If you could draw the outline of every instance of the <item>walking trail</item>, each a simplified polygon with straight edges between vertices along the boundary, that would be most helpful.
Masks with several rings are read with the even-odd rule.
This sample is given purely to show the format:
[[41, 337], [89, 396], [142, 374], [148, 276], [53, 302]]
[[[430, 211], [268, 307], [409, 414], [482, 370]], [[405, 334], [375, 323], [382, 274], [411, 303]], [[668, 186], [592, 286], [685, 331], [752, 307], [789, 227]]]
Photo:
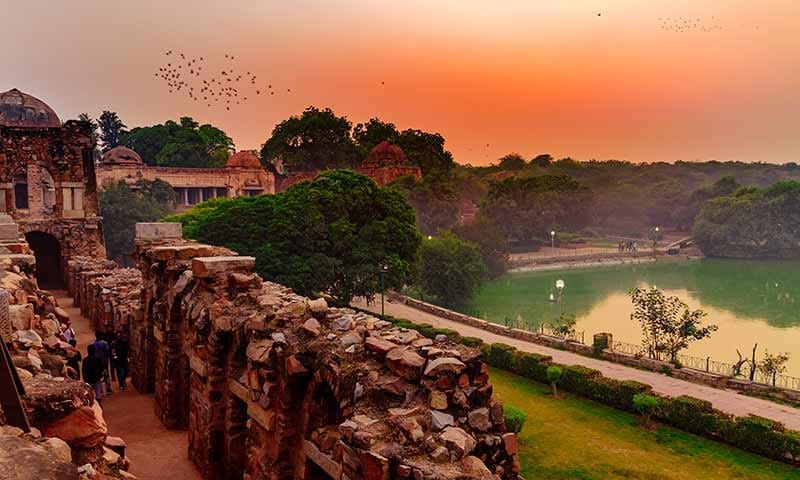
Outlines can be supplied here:
[[[656, 373], [579, 355], [572, 352], [549, 348], [538, 344], [499, 335], [443, 318], [415, 309], [404, 304], [385, 302], [385, 314], [419, 323], [427, 323], [440, 328], [448, 328], [456, 331], [465, 336], [477, 337], [488, 343], [505, 343], [523, 351], [549, 355], [558, 363], [569, 365], [580, 365], [598, 370], [605, 376], [621, 380], [633, 380], [651, 385], [654, 391], [672, 397], [687, 395], [709, 401], [719, 410], [737, 416], [753, 414], [781, 422], [791, 429], [800, 431], [800, 409], [785, 405], [740, 394], [735, 391], [715, 388], [693, 383]], [[354, 300], [353, 305], [380, 314], [381, 308], [380, 303], [367, 307], [363, 299]]]
[[[126, 455], [131, 461], [130, 473], [135, 475], [141, 480], [158, 480], [167, 479], [200, 480], [201, 476], [188, 457], [188, 435], [186, 431], [168, 430], [163, 426], [154, 413], [154, 401], [152, 395], [138, 393], [128, 379], [126, 391], [120, 392], [116, 382], [112, 382], [113, 395], [103, 398], [102, 404], [104, 417], [107, 423], [110, 435], [121, 437], [127, 444]], [[77, 336], [78, 346], [85, 357], [87, 345], [94, 340], [94, 333], [91, 329], [88, 321], [74, 305], [73, 300], [63, 291], [53, 291], [60, 305], [69, 315]]]

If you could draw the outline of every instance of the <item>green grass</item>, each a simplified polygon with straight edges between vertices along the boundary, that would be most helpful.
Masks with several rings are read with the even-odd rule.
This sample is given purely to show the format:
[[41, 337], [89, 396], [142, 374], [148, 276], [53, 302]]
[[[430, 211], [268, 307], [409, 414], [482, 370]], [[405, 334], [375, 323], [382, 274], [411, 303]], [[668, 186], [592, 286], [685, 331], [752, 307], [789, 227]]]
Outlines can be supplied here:
[[645, 479], [649, 480], [730, 479], [800, 479], [800, 470], [735, 448], [671, 428], [659, 425], [657, 431], [649, 431], [639, 426], [639, 419], [634, 415], [607, 407], [591, 401], [560, 392], [561, 398], [557, 400], [550, 397], [550, 387], [501, 370], [492, 369], [491, 378], [495, 395], [505, 402], [528, 413], [528, 419], [520, 435], [520, 457], [523, 475], [527, 478], [568, 479]]

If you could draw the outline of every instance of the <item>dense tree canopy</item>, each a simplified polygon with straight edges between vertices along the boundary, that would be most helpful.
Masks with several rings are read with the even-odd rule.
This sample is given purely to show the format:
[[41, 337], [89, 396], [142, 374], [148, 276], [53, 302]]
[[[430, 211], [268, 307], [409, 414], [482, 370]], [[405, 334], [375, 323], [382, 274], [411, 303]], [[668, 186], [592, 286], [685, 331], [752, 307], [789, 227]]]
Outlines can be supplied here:
[[447, 172], [454, 167], [454, 162], [452, 154], [444, 148], [445, 140], [441, 134], [437, 133], [429, 133], [421, 130], [408, 129], [401, 132], [397, 138], [396, 144], [403, 150], [411, 163], [420, 167], [423, 175], [427, 175], [436, 172], [440, 173]]
[[396, 144], [400, 134], [396, 127], [393, 123], [384, 122], [377, 118], [373, 118], [365, 123], [360, 123], [355, 126], [353, 132], [353, 136], [357, 144], [361, 156], [365, 157], [372, 148], [383, 141], [389, 141]]
[[435, 297], [435, 301], [446, 307], [453, 307], [461, 305], [472, 297], [479, 287], [487, 274], [487, 269], [481, 257], [479, 247], [472, 243], [461, 240], [449, 232], [445, 231], [439, 236], [424, 240], [420, 249], [420, 259], [418, 279], [417, 285], [427, 294]]
[[483, 261], [486, 266], [491, 277], [497, 277], [506, 272], [509, 267], [509, 259], [510, 247], [506, 237], [492, 220], [483, 216], [479, 216], [471, 222], [453, 226], [453, 233], [461, 239], [477, 245], [481, 254]]
[[522, 169], [526, 166], [526, 162], [522, 156], [516, 153], [511, 153], [500, 158], [499, 166], [502, 170], [509, 171], [517, 171]]
[[321, 110], [311, 105], [299, 116], [293, 116], [283, 121], [274, 128], [270, 137], [263, 145], [261, 151], [262, 163], [268, 163], [280, 158], [287, 171], [312, 171], [339, 168], [348, 168], [357, 165], [359, 158], [351, 133], [352, 124], [347, 118], [338, 116], [329, 108]]
[[342, 304], [349, 302], [352, 297], [374, 293], [379, 290], [379, 271], [382, 265], [387, 266], [386, 288], [399, 288], [409, 279], [420, 243], [420, 236], [414, 225], [414, 211], [397, 189], [390, 187], [379, 188], [370, 178], [350, 171], [335, 170], [322, 173], [312, 181], [299, 182], [280, 194], [216, 200], [204, 203], [185, 213], [171, 219], [184, 223], [184, 233], [189, 237], [216, 245], [224, 245], [243, 254], [256, 256], [256, 269], [264, 278], [288, 285], [305, 296], [325, 292]]
[[133, 242], [135, 234], [135, 223], [140, 222], [153, 222], [173, 212], [176, 200], [176, 194], [169, 184], [160, 180], [151, 181], [141, 180], [136, 183], [136, 190], [130, 188], [124, 181], [108, 186], [99, 192], [100, 209], [103, 220], [103, 230], [108, 257], [117, 261], [122, 264], [126, 264], [129, 256], [133, 251]]
[[103, 147], [103, 152], [120, 145], [120, 138], [123, 133], [126, 126], [118, 116], [117, 112], [103, 111], [99, 118], [97, 125], [101, 132], [100, 137]]
[[590, 219], [589, 213], [592, 196], [588, 188], [567, 175], [544, 175], [525, 179], [512, 178], [492, 183], [486, 198], [481, 207], [481, 213], [501, 228], [510, 240], [525, 242], [544, 237], [546, 233], [553, 229], [560, 231], [576, 231], [586, 226]]
[[207, 168], [223, 166], [229, 157], [234, 151], [234, 144], [231, 138], [223, 131], [209, 124], [201, 125], [190, 117], [182, 117], [178, 122], [170, 121], [148, 127], [137, 127], [120, 135], [120, 143], [136, 151], [147, 165], [160, 166]]
[[706, 255], [724, 257], [769, 258], [800, 258], [800, 182], [792, 181], [783, 181], [767, 188], [746, 187], [738, 190], [733, 194], [716, 198], [706, 202], [696, 220], [694, 227], [694, 239]]
[[448, 174], [437, 172], [423, 177], [421, 181], [416, 181], [408, 176], [399, 180], [395, 183], [405, 194], [408, 201], [415, 209], [418, 229], [424, 234], [429, 235], [437, 234], [440, 230], [450, 228], [458, 221], [458, 199], [460, 194], [457, 183], [452, 180]]

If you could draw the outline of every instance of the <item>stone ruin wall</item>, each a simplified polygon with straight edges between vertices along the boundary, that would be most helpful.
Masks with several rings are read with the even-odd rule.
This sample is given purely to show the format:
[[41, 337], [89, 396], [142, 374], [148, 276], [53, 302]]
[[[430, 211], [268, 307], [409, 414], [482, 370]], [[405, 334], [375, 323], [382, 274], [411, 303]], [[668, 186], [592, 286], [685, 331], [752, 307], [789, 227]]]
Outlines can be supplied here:
[[68, 285], [75, 301], [96, 327], [130, 335], [132, 380], [139, 391], [155, 393], [156, 414], [168, 428], [188, 428], [189, 454], [205, 478], [256, 479], [517, 479], [519, 468], [515, 435], [505, 430], [502, 405], [493, 398], [487, 367], [479, 351], [441, 339], [437, 342], [354, 310], [328, 307], [323, 299], [309, 300], [283, 286], [265, 281], [251, 271], [255, 260], [220, 248], [174, 238], [137, 240], [138, 270], [117, 268], [113, 263], [85, 258], [72, 259], [68, 269]]
[[[123, 439], [110, 436], [100, 407], [95, 400], [93, 389], [85, 383], [74, 379], [77, 373], [67, 366], [66, 358], [78, 352], [58, 337], [69, 316], [51, 293], [39, 289], [35, 277], [35, 261], [26, 242], [19, 237], [15, 224], [12, 228], [3, 228], [6, 237], [0, 241], [0, 336], [7, 346], [11, 360], [25, 390], [20, 399], [31, 431], [25, 432], [0, 412], [0, 472], [14, 472], [14, 478], [83, 479], [90, 478], [136, 478], [126, 472], [129, 466]], [[3, 384], [5, 401], [13, 402], [13, 386]]]

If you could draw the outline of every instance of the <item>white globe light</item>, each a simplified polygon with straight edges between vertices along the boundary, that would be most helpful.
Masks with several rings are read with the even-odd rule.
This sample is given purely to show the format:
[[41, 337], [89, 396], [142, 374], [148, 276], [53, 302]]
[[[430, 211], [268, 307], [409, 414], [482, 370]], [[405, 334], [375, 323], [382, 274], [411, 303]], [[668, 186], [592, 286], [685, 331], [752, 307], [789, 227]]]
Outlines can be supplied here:
[[560, 279], [555, 282], [556, 288], [558, 288], [560, 290], [564, 288], [565, 286], [565, 282], [561, 279]]

